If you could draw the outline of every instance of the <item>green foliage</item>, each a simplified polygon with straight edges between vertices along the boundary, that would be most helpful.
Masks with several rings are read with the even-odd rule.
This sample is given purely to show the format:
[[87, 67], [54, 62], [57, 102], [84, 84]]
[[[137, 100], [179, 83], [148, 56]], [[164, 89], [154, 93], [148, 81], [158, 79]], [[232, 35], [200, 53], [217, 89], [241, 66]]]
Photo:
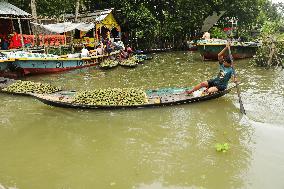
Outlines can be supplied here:
[[[258, 50], [256, 54], [256, 55], [252, 61], [257, 65], [262, 67], [266, 67], [268, 68], [272, 66], [282, 66], [280, 67], [284, 68], [283, 62], [284, 60], [282, 56], [283, 53], [284, 55], [284, 41], [279, 40], [279, 38], [270, 36], [271, 37], [265, 38], [263, 38], [263, 44]], [[272, 48], [274, 48], [274, 51], [272, 51]]]
[[215, 146], [216, 151], [219, 152], [224, 152], [224, 153], [228, 151], [229, 149], [230, 148], [228, 143], [222, 143], [224, 144], [219, 143], [218, 142]]
[[[198, 0], [119, 0], [121, 1], [111, 0], [106, 1], [100, 0], [93, 1], [89, 0], [81, 0], [80, 12], [91, 12], [95, 10], [104, 9], [113, 7], [116, 10], [120, 10], [116, 15], [124, 31], [129, 33], [131, 42], [139, 43], [139, 46], [148, 47], [161, 47], [163, 43], [168, 43], [172, 46], [178, 46], [189, 37], [196, 37], [195, 35], [201, 35], [200, 30], [206, 17], [210, 16], [214, 12], [227, 11], [218, 23], [218, 28], [229, 27], [228, 18], [236, 18], [238, 21], [238, 33], [250, 37], [250, 31], [253, 29], [252, 26], [261, 26], [268, 21], [280, 20], [284, 16], [276, 10], [283, 9], [283, 4], [275, 5], [268, 0], [241, 0], [243, 1], [235, 0], [226, 1], [224, 0], [214, 0], [210, 1]], [[38, 15], [60, 18], [63, 19], [59, 15], [75, 12], [75, 4], [76, 0], [37, 0], [37, 9]], [[30, 13], [30, 0], [9, 0], [9, 2], [19, 7]], [[214, 28], [212, 32], [212, 37], [224, 38], [225, 36], [221, 31]]]
[[280, 33], [280, 27], [281, 27], [283, 23], [282, 24], [279, 20], [278, 22], [276, 21], [266, 21], [263, 25], [262, 29], [261, 34], [262, 37], [266, 37], [274, 34]]
[[275, 20], [277, 21], [268, 21], [264, 22], [261, 32], [260, 39], [261, 40], [263, 44], [258, 50], [255, 57], [254, 57], [253, 61], [256, 65], [264, 67], [279, 66], [283, 67], [284, 69], [282, 53], [283, 55], [284, 53], [284, 40], [283, 42], [284, 36], [280, 31], [283, 24], [284, 23], [279, 20]]
[[227, 38], [227, 34], [221, 29], [217, 27], [213, 27], [210, 31], [212, 39], [213, 38], [226, 39]]

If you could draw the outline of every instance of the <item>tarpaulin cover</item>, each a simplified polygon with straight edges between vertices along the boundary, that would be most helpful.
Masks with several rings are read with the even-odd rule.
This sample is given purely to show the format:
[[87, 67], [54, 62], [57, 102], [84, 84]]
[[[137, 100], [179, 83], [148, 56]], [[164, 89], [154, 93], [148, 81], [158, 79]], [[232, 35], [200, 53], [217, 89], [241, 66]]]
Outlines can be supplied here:
[[51, 32], [58, 33], [62, 33], [70, 31], [77, 29], [81, 31], [88, 31], [95, 27], [95, 24], [91, 23], [92, 24], [81, 23], [77, 23], [66, 22], [62, 23], [52, 24], [45, 25], [41, 25], [34, 23], [33, 24], [37, 25]]
[[202, 32], [208, 31], [211, 27], [213, 27], [214, 24], [217, 23], [217, 22], [226, 11], [220, 11], [220, 12], [219, 16], [215, 11], [213, 14], [214, 15], [209, 16], [204, 20], [203, 25], [201, 31]]

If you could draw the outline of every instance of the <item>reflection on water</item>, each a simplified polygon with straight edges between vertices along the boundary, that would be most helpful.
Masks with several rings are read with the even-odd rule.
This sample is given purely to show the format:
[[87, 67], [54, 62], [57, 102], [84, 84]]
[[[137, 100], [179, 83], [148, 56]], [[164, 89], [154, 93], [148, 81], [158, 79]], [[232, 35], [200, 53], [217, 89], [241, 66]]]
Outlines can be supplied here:
[[[275, 186], [281, 186], [280, 174], [284, 175], [280, 166], [277, 170], [275, 164], [283, 163], [284, 159], [274, 153], [283, 151], [280, 145], [266, 151], [273, 152], [265, 159], [261, 157], [263, 152], [261, 140], [267, 138], [265, 134], [267, 128], [278, 128], [277, 132], [269, 131], [277, 136], [284, 127], [283, 114], [283, 71], [265, 70], [251, 66], [247, 60], [237, 61], [237, 70], [243, 83], [241, 87], [243, 101], [248, 115], [244, 117], [239, 113], [238, 97], [235, 91], [221, 98], [215, 100], [193, 104], [159, 108], [132, 110], [101, 111], [95, 110], [76, 110], [51, 107], [43, 104], [32, 98], [0, 94], [0, 163], [0, 182], [5, 186], [15, 186], [20, 189], [81, 188], [154, 189], [229, 188], [260, 188], [269, 184], [265, 183], [259, 186], [257, 180], [262, 174], [262, 169], [258, 166], [267, 161], [273, 161], [272, 165], [265, 167], [265, 171], [272, 167], [277, 171], [266, 172], [268, 178], [274, 178]], [[79, 90], [97, 88], [120, 87], [137, 87], [145, 89], [151, 88], [192, 86], [201, 81], [214, 76], [218, 71], [218, 64], [214, 62], [201, 62], [198, 54], [183, 52], [155, 54], [154, 59], [135, 69], [126, 69], [118, 67], [114, 70], [101, 71], [96, 68], [90, 68], [63, 73], [31, 77], [26, 79], [50, 83], [62, 86], [66, 89], [74, 89]], [[214, 144], [228, 142], [230, 146], [228, 153], [219, 153], [215, 151]], [[268, 144], [283, 143], [283, 137], [275, 137], [277, 140], [270, 140]], [[258, 127], [259, 123], [266, 126]]]

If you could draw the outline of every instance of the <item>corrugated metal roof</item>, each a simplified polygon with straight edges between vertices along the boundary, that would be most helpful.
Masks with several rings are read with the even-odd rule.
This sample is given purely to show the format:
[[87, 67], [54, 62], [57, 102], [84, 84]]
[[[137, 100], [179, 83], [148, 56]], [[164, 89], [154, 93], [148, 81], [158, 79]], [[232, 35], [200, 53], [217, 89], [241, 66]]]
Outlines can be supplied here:
[[1, 1], [0, 2], [0, 15], [7, 15], [22, 16], [30, 16], [30, 14], [26, 12], [11, 4], [7, 2]]
[[[109, 9], [101, 10], [97, 10], [91, 13], [84, 14], [80, 14], [78, 17], [79, 20], [82, 21], [92, 21], [90, 20], [94, 21], [99, 22], [105, 19], [113, 10], [113, 8]], [[74, 19], [74, 14], [66, 14], [65, 17], [67, 19]]]

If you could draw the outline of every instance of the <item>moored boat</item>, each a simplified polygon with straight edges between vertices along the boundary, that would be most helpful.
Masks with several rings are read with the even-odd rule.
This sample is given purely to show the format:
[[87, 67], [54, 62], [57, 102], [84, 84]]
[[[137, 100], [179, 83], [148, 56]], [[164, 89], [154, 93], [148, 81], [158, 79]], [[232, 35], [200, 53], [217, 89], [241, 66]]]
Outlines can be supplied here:
[[[255, 55], [257, 50], [260, 45], [259, 43], [250, 42], [246, 42], [240, 43], [241, 42], [231, 43], [231, 50], [233, 58], [236, 59], [250, 58], [254, 56], [252, 55]], [[209, 43], [207, 42], [202, 42], [202, 41], [197, 44], [197, 46], [198, 50], [205, 61], [206, 60], [218, 60], [218, 53], [226, 46], [226, 42], [219, 43], [215, 43], [214, 41]]]
[[134, 57], [131, 57], [127, 59], [119, 61], [119, 65], [123, 67], [130, 68], [134, 68], [138, 66], [138, 60], [137, 58], [133, 56]]
[[0, 78], [1, 76], [4, 77], [15, 77], [15, 75], [9, 71], [11, 70], [9, 69], [11, 65], [15, 60], [16, 59], [10, 58], [5, 57], [7, 56], [2, 56], [2, 55], [1, 53], [0, 64]]
[[13, 63], [14, 69], [22, 75], [31, 75], [48, 73], [52, 73], [59, 72], [87, 67], [93, 66], [98, 64], [89, 57], [85, 58], [55, 58], [57, 59], [49, 58], [44, 58], [46, 59], [40, 58], [28, 58], [30, 59], [22, 58], [16, 59]]
[[100, 63], [99, 67], [102, 69], [110, 69], [118, 66], [119, 62], [117, 60], [113, 60], [107, 59], [108, 60], [104, 60], [104, 61]]
[[[10, 77], [8, 76], [12, 75], [15, 77], [19, 77], [27, 75], [43, 74], [48, 73], [53, 73], [71, 70], [94, 66], [96, 65], [104, 59], [108, 57], [108, 55], [93, 56], [89, 57], [68, 58], [68, 56], [58, 56], [50, 54], [34, 53], [22, 52], [18, 52], [15, 54], [6, 54], [7, 57], [10, 57], [11, 61], [4, 61], [4, 64], [0, 67], [0, 71], [4, 70], [6, 71], [2, 73], [0, 72], [0, 76]], [[110, 56], [114, 55], [119, 52], [114, 52], [109, 55]]]
[[137, 62], [141, 64], [142, 62], [143, 64], [145, 60], [149, 60], [153, 59], [153, 57], [149, 55], [143, 54], [137, 54], [133, 56], [137, 59]]
[[10, 63], [15, 61], [15, 59], [0, 59], [0, 72], [4, 72], [8, 70], [9, 66], [9, 62]]

